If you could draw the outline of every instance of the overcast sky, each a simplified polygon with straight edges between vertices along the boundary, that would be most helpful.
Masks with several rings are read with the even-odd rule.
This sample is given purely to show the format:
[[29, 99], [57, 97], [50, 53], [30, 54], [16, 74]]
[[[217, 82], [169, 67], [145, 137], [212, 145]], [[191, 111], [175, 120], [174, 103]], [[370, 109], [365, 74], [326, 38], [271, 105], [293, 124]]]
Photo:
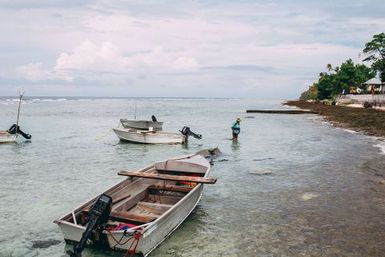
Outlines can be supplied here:
[[0, 0], [0, 95], [15, 95], [20, 88], [24, 89], [27, 95], [52, 96], [159, 96], [206, 97], [237, 97], [287, 99], [296, 97], [313, 82], [328, 63], [336, 65], [349, 58], [361, 63], [359, 55], [365, 43], [371, 40], [372, 36], [385, 31], [385, 1], [329, 0], [320, 1], [302, 0], [251, 1], [209, 0], [204, 1], [110, 0], [95, 1], [91, 0]]

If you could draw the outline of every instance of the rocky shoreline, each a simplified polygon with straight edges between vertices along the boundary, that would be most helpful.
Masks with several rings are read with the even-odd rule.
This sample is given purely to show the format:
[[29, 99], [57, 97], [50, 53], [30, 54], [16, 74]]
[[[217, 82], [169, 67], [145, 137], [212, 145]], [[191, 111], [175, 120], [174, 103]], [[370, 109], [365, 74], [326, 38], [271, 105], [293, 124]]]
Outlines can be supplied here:
[[378, 110], [370, 108], [354, 108], [343, 106], [335, 106], [327, 105], [320, 103], [314, 103], [303, 101], [286, 101], [285, 105], [298, 107], [298, 108], [310, 110], [318, 113], [322, 116], [329, 122], [337, 126], [350, 129], [364, 133], [364, 134], [372, 136], [385, 137], [385, 112]]

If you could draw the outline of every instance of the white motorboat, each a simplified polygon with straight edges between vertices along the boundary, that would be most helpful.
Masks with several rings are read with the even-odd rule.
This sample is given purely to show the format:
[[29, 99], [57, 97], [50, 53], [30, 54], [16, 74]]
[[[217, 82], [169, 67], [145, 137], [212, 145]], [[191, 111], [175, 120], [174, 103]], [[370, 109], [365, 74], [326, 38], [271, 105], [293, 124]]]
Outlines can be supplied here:
[[0, 143], [15, 143], [17, 139], [16, 135], [15, 134], [11, 134], [7, 131], [0, 131]]
[[201, 139], [201, 135], [198, 135], [192, 132], [188, 127], [184, 127], [179, 133], [167, 132], [151, 130], [139, 130], [127, 128], [114, 128], [113, 130], [120, 140], [146, 144], [181, 144], [187, 142], [188, 137], [191, 135], [196, 138]]
[[123, 127], [126, 128], [130, 128], [142, 130], [148, 130], [152, 128], [154, 130], [162, 130], [163, 122], [154, 121], [144, 120], [136, 120], [120, 119], [120, 121]]
[[32, 136], [28, 134], [21, 131], [19, 124], [20, 112], [21, 105], [23, 94], [24, 93], [20, 93], [19, 97], [19, 101], [18, 108], [16, 124], [14, 124], [6, 131], [0, 131], [0, 143], [16, 143], [18, 138], [19, 138], [19, 135], [23, 136], [24, 138], [28, 140], [31, 139]]

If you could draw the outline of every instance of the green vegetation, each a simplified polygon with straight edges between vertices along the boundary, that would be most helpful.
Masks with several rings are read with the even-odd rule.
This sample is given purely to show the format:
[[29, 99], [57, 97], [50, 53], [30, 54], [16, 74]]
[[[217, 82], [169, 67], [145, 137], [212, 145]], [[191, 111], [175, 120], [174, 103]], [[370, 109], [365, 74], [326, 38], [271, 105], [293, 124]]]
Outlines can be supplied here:
[[[375, 76], [378, 71], [382, 82], [385, 82], [385, 33], [381, 33], [373, 36], [373, 40], [365, 44], [364, 53], [370, 55], [363, 60], [363, 61], [372, 63], [370, 68], [363, 64], [356, 64], [350, 59], [347, 60], [339, 66], [334, 67], [330, 64], [326, 64], [327, 71], [319, 73], [318, 81], [312, 84], [308, 90], [302, 93], [300, 99], [303, 100], [313, 100], [334, 99], [339, 95], [345, 93], [349, 93], [356, 90], [358, 88], [365, 82]], [[366, 89], [361, 88], [362, 92]]]
[[363, 51], [365, 54], [369, 54], [369, 56], [362, 61], [365, 61], [372, 62], [371, 66], [374, 70], [378, 72], [380, 76], [381, 82], [385, 82], [385, 33], [381, 33], [373, 36], [373, 40], [367, 43], [366, 43], [365, 47]]
[[352, 60], [348, 58], [348, 60], [340, 65], [342, 66], [333, 68], [329, 63], [327, 67], [329, 72], [320, 72], [318, 83], [315, 83], [318, 90], [318, 99], [327, 99], [334, 98], [340, 94], [345, 93], [349, 93], [351, 88], [356, 88], [369, 79], [374, 77], [375, 75], [374, 71], [368, 67], [362, 64], [354, 64]]
[[318, 98], [318, 89], [316, 84], [312, 84], [314, 85], [310, 86], [308, 90], [303, 92], [300, 97], [300, 100], [317, 100]]

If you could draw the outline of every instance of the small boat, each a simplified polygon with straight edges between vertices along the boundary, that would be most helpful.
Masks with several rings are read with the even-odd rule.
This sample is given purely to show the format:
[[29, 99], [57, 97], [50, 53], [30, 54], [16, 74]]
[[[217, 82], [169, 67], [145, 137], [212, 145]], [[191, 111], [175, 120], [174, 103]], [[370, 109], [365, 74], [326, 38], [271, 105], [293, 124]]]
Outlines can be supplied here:
[[179, 133], [167, 132], [151, 130], [139, 130], [128, 128], [113, 128], [113, 130], [120, 140], [132, 142], [136, 143], [151, 144], [182, 144], [186, 142], [189, 136], [193, 136], [194, 138], [201, 139], [202, 137], [201, 135], [193, 133], [188, 127], [184, 127]]
[[16, 134], [12, 134], [7, 131], [0, 131], [0, 143], [15, 143], [17, 139]]
[[162, 130], [163, 122], [154, 121], [144, 120], [136, 120], [120, 119], [120, 121], [123, 127], [126, 128], [130, 128], [142, 130], [150, 130], [151, 128], [154, 130]]
[[99, 196], [92, 199], [55, 221], [59, 226], [67, 243], [75, 244], [73, 251], [67, 251], [71, 257], [81, 256], [81, 251], [86, 247], [98, 247], [103, 246], [115, 250], [122, 250], [127, 252], [126, 256], [133, 256], [137, 254], [141, 256], [146, 256], [171, 234], [189, 215], [194, 209], [201, 198], [204, 184], [214, 184], [217, 178], [209, 177], [210, 165], [208, 160], [198, 153], [156, 163], [138, 171], [122, 171], [117, 174], [128, 177]]
[[0, 143], [16, 143], [20, 134], [22, 136], [27, 140], [31, 139], [32, 136], [28, 134], [23, 132], [20, 128], [19, 123], [20, 114], [20, 110], [23, 94], [24, 93], [20, 93], [19, 98], [18, 110], [17, 115], [17, 119], [16, 124], [13, 124], [8, 130], [4, 131], [0, 131]]

